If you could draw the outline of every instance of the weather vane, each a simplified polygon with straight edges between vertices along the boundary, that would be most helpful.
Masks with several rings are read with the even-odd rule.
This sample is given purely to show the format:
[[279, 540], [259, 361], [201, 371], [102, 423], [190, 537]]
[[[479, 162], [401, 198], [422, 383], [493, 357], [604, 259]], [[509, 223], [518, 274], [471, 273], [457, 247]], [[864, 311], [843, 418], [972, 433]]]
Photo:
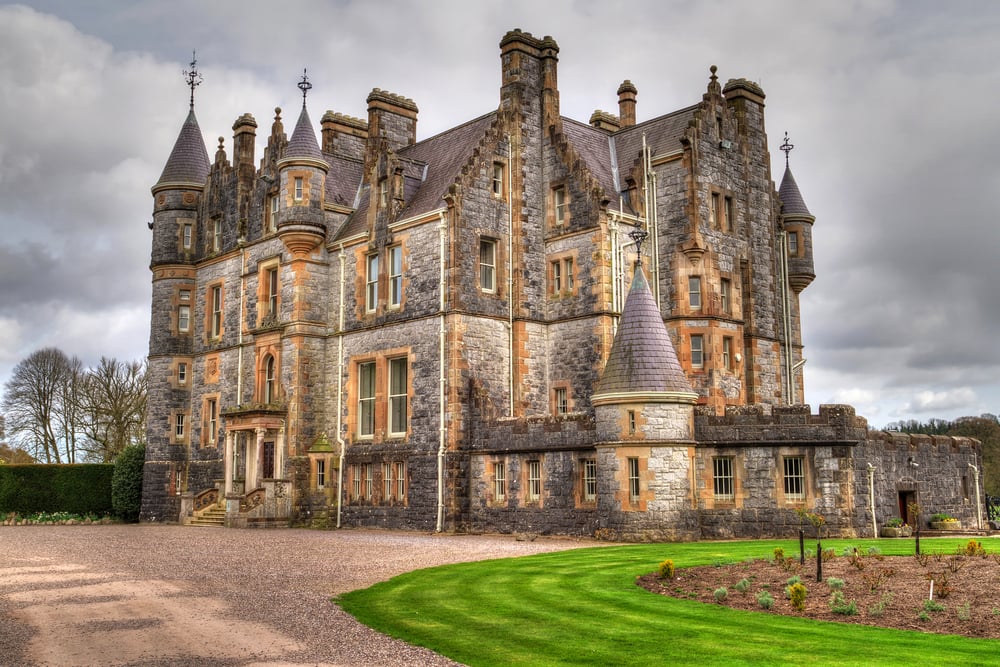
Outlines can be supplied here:
[[308, 91], [312, 88], [312, 84], [310, 83], [306, 73], [307, 71], [304, 67], [303, 71], [302, 80], [296, 85], [302, 91], [303, 97], [303, 107], [307, 106], [306, 105], [306, 96]]
[[784, 143], [780, 146], [780, 150], [784, 152], [786, 156], [786, 167], [788, 167], [789, 157], [789, 153], [794, 149], [794, 145], [790, 143], [788, 133], [786, 130], [784, 138]]
[[197, 71], [196, 67], [197, 65], [196, 52], [192, 51], [192, 60], [190, 64], [191, 69], [182, 72], [191, 91], [190, 100], [190, 109], [193, 110], [194, 106], [194, 92], [196, 87], [202, 83], [203, 77], [201, 73]]
[[637, 258], [636, 260], [637, 264], [641, 264], [642, 257], [641, 250], [641, 244], [645, 241], [649, 234], [640, 226], [635, 226], [628, 234], [629, 238], [635, 243], [636, 247]]

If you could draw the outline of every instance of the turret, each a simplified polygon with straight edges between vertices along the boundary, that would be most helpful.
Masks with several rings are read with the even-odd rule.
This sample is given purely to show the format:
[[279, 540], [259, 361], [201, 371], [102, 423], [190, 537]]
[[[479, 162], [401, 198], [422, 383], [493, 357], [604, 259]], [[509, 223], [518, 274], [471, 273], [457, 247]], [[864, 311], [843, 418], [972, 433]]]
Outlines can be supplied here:
[[812, 229], [815, 218], [810, 212], [805, 203], [788, 164], [788, 153], [792, 148], [786, 132], [785, 142], [781, 148], [786, 152], [786, 167], [779, 190], [779, 196], [781, 200], [781, 213], [782, 227], [785, 232], [788, 258], [788, 281], [793, 290], [798, 293], [807, 287], [815, 277], [813, 256]]

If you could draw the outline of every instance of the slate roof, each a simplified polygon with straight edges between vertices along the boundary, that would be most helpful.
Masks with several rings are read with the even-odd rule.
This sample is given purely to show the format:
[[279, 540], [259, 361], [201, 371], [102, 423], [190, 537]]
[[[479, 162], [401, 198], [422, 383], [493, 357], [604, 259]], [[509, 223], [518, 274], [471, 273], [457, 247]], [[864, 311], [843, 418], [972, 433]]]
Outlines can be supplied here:
[[812, 216], [805, 203], [799, 190], [796, 182], [787, 163], [779, 190], [779, 195], [782, 202], [782, 207], [781, 212], [785, 215], [793, 215]]
[[285, 150], [283, 159], [296, 158], [306, 158], [325, 161], [316, 138], [306, 107], [303, 105], [301, 112], [291, 138]]
[[204, 184], [210, 170], [210, 163], [202, 135], [192, 108], [182, 126], [173, 148], [157, 184], [166, 183], [196, 183], [200, 185]]
[[324, 153], [322, 159], [330, 166], [325, 183], [325, 202], [353, 208], [356, 206], [356, 200], [359, 184], [362, 178], [363, 162], [359, 159], [337, 154], [330, 154]]
[[682, 368], [642, 269], [637, 268], [624, 307], [609, 357], [601, 377], [596, 386], [594, 395], [626, 393], [677, 392], [694, 393]]
[[676, 152], [682, 148], [681, 140], [693, 116], [699, 105], [694, 105], [623, 129], [613, 135], [620, 173], [627, 175], [641, 158], [643, 134], [653, 156], [664, 155]]

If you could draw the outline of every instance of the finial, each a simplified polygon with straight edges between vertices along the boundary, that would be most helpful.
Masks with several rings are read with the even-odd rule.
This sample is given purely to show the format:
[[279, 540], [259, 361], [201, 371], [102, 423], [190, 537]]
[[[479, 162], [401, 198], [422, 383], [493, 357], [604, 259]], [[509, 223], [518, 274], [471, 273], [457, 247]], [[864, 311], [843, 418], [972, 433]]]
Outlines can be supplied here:
[[637, 256], [636, 263], [637, 265], [641, 265], [642, 256], [641, 251], [641, 245], [649, 235], [645, 230], [638, 226], [635, 226], [628, 234], [629, 238], [635, 243]]
[[717, 81], [718, 77], [717, 78], [716, 74], [718, 67], [714, 64], [710, 66], [710, 75], [711, 73], [710, 80], [713, 82]]
[[789, 161], [789, 153], [794, 149], [794, 145], [790, 143], [788, 133], [786, 130], [784, 137], [784, 143], [780, 146], [780, 150], [785, 151], [786, 159], [786, 168], [788, 167]]
[[310, 83], [306, 73], [307, 71], [304, 67], [301, 81], [296, 86], [302, 91], [303, 97], [303, 109], [306, 105], [306, 96], [308, 91], [312, 88], [312, 84]]
[[190, 89], [190, 110], [193, 111], [194, 105], [194, 96], [195, 88], [202, 83], [203, 77], [201, 73], [196, 70], [197, 65], [196, 52], [192, 51], [192, 60], [190, 64], [190, 70], [183, 71], [183, 74], [186, 78], [186, 82]]

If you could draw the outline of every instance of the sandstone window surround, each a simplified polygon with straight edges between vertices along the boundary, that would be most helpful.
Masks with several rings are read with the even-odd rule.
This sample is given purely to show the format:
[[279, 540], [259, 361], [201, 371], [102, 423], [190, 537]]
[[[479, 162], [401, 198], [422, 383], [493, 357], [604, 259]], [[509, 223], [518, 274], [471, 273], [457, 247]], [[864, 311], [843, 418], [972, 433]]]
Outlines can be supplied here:
[[701, 334], [690, 334], [690, 348], [691, 368], [698, 369], [704, 368], [704, 336]]
[[389, 301], [388, 308], [400, 308], [403, 298], [403, 249], [401, 245], [395, 245], [389, 247], [387, 251], [388, 259]]
[[550, 226], [559, 227], [563, 227], [569, 224], [570, 217], [569, 204], [569, 195], [565, 184], [558, 184], [551, 187], [549, 198], [549, 218]]
[[718, 227], [721, 216], [721, 195], [717, 192], [712, 192], [710, 196], [709, 217], [709, 225], [712, 229], [716, 229]]
[[315, 472], [316, 488], [320, 490], [324, 489], [326, 485], [326, 459], [317, 459], [315, 462]]
[[188, 438], [187, 417], [187, 413], [183, 411], [175, 411], [171, 413], [171, 444], [186, 444]]
[[785, 500], [792, 502], [801, 502], [806, 499], [805, 488], [804, 457], [800, 456], [785, 456], [783, 459], [783, 487]]
[[506, 463], [503, 461], [494, 461], [492, 465], [493, 489], [493, 496], [492, 500], [496, 503], [503, 503], [506, 499], [506, 489], [507, 485], [506, 478]]
[[479, 244], [479, 286], [481, 291], [488, 293], [496, 293], [497, 289], [497, 240], [493, 238], [481, 237]]
[[568, 297], [576, 294], [576, 270], [575, 253], [570, 252], [550, 258], [548, 279], [549, 295], [555, 297]]
[[714, 500], [722, 502], [733, 502], [735, 499], [735, 481], [733, 459], [731, 456], [713, 457], [713, 494]]
[[265, 216], [264, 233], [269, 234], [276, 231], [280, 200], [277, 195], [271, 194], [273, 195], [268, 196]]
[[223, 333], [224, 319], [224, 285], [220, 282], [209, 285], [206, 289], [206, 297], [205, 330], [208, 334], [208, 340], [217, 340], [221, 338]]
[[503, 162], [497, 161], [493, 163], [492, 171], [491, 192], [493, 197], [497, 199], [504, 199], [506, 191], [505, 176], [506, 168]]
[[365, 310], [370, 313], [376, 311], [378, 304], [379, 257], [377, 253], [366, 255], [365, 262], [365, 283], [366, 287], [365, 296]]
[[589, 503], [595, 502], [597, 493], [597, 464], [596, 459], [590, 458], [581, 460], [581, 465], [582, 501]]
[[722, 313], [727, 315], [731, 314], [732, 302], [732, 293], [731, 280], [723, 277], [720, 281], [720, 306]]
[[352, 369], [352, 379], [349, 389], [349, 404], [352, 408], [348, 415], [348, 424], [358, 440], [376, 441], [405, 439], [409, 432], [409, 417], [413, 391], [408, 348], [402, 348], [368, 355], [355, 360]]
[[542, 465], [541, 460], [538, 459], [528, 460], [526, 466], [526, 487], [525, 501], [528, 503], [537, 503], [541, 501], [542, 487], [542, 479], [541, 475]]
[[627, 457], [628, 479], [628, 485], [629, 501], [635, 503], [639, 501], [640, 497], [640, 469], [638, 457]]
[[702, 306], [701, 276], [690, 276], [688, 279], [688, 296], [689, 308], [693, 311], [701, 310]]
[[551, 413], [557, 415], [564, 415], [570, 412], [572, 408], [570, 385], [568, 381], [553, 382], [552, 389], [552, 396]]
[[203, 397], [202, 410], [202, 434], [201, 443], [203, 447], [217, 447], [218, 443], [219, 427], [218, 418], [219, 420], [219, 397], [217, 394]]
[[275, 258], [259, 263], [257, 275], [257, 327], [277, 324], [279, 320], [281, 301], [280, 266], [280, 258]]
[[732, 232], [735, 227], [735, 207], [733, 197], [725, 195], [723, 203], [724, 205], [723, 209], [722, 230], [726, 232]]
[[374, 361], [358, 363], [358, 436], [362, 438], [370, 438], [374, 436], [375, 430], [376, 371], [376, 365]]
[[722, 356], [723, 368], [726, 370], [732, 371], [734, 367], [733, 364], [733, 355], [732, 353], [733, 341], [732, 337], [727, 337], [722, 338]]

